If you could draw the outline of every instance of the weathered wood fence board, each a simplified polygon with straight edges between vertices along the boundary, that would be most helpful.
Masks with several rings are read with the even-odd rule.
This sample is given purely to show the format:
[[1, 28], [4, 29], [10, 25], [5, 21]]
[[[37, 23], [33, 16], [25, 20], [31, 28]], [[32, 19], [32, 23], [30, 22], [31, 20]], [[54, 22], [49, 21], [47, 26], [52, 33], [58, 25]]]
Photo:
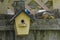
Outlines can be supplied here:
[[[48, 31], [47, 30], [40, 30], [40, 31], [36, 31], [36, 34], [35, 34], [35, 31], [32, 30], [30, 31], [29, 35], [26, 35], [26, 36], [17, 36], [15, 35], [14, 31], [0, 31], [0, 40], [60, 40], [60, 31], [58, 30], [58, 31], [52, 31], [52, 30]], [[34, 35], [35, 34], [35, 35]]]
[[[44, 31], [42, 30], [42, 31], [39, 31], [37, 33], [36, 36], [34, 36], [33, 32], [31, 33], [31, 36], [29, 36], [30, 34], [27, 36], [24, 37], [22, 39], [21, 38], [16, 40], [20, 40], [21, 39], [21, 40], [60, 40], [60, 36], [59, 36], [60, 34], [59, 34], [60, 32], [59, 31]], [[35, 37], [37, 37], [35, 38]], [[33, 36], [32, 35], [33, 35]]]
[[60, 19], [55, 19], [51, 20], [53, 19], [47, 20], [41, 20], [43, 19], [39, 20], [40, 19], [36, 20], [32, 25], [31, 23], [31, 28], [30, 26], [31, 30], [60, 30]]

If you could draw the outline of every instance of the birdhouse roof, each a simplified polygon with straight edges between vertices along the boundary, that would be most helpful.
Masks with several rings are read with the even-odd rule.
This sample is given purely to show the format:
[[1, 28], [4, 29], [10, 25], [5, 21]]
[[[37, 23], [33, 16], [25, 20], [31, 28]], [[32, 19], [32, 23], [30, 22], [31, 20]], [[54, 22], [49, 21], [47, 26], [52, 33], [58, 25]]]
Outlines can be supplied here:
[[23, 12], [29, 17], [30, 17], [31, 20], [34, 20], [34, 18], [30, 15], [26, 13], [26, 12], [22, 10], [23, 11], [19, 10], [10, 20], [11, 23], [14, 19], [15, 21], [15, 18], [21, 14], [21, 12]]

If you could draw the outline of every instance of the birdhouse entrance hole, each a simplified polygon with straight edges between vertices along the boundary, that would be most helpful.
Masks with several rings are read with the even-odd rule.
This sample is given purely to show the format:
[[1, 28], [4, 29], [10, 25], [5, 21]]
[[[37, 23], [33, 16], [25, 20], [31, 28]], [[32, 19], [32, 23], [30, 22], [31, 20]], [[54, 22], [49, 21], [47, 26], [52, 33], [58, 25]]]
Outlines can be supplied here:
[[26, 27], [25, 21], [23, 20], [21, 20], [21, 24], [19, 24], [19, 27]]
[[21, 23], [24, 24], [25, 24], [24, 20], [21, 20]]

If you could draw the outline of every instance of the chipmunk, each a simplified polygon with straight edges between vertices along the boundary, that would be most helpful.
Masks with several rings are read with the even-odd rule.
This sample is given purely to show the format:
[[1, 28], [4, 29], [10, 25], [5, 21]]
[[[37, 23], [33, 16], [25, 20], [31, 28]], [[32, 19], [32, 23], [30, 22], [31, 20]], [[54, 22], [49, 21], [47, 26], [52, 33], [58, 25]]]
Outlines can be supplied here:
[[42, 12], [38, 11], [36, 15], [35, 13], [35, 17], [38, 19], [55, 19], [54, 13], [53, 15], [52, 12], [48, 11], [44, 11]]
[[55, 19], [54, 15], [46, 12], [45, 11], [42, 15], [42, 19]]

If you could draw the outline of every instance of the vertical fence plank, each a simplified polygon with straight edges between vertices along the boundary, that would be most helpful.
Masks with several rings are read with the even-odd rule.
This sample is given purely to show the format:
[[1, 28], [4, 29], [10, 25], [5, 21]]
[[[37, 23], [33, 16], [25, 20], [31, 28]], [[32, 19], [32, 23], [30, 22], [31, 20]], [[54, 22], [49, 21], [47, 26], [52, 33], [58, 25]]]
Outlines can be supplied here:
[[44, 36], [44, 31], [37, 31], [37, 40], [43, 40]]
[[27, 38], [24, 40], [34, 40], [34, 35], [33, 31], [30, 31], [29, 35], [25, 37]]
[[44, 31], [44, 38], [42, 39], [47, 40], [58, 40], [59, 38], [58, 37], [59, 33], [58, 35], [59, 32], [55, 31]]
[[15, 40], [14, 37], [14, 33], [13, 35], [14, 31], [5, 31], [5, 40]]

